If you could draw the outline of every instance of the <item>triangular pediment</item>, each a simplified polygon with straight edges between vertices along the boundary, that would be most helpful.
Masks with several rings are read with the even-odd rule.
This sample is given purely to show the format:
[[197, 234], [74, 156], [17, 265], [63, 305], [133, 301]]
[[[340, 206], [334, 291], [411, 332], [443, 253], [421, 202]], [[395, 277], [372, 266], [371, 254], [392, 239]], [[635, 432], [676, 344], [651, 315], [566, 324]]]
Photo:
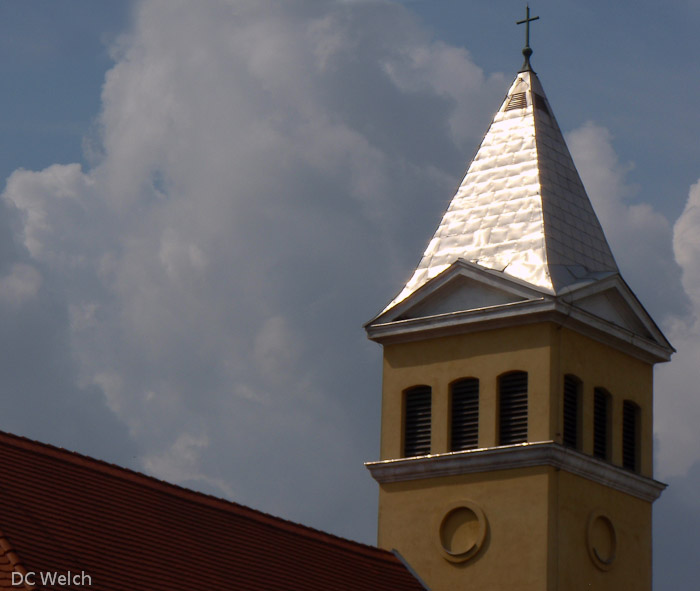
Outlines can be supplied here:
[[579, 288], [573, 287], [568, 296], [564, 296], [574, 307], [598, 319], [603, 320], [627, 331], [634, 335], [656, 343], [672, 350], [671, 346], [658, 327], [631, 290], [619, 275], [610, 277]]
[[476, 264], [460, 260], [452, 265], [413, 294], [399, 305], [381, 314], [369, 323], [382, 322], [392, 322], [411, 319], [425, 318], [462, 312], [476, 311], [523, 302], [541, 300], [544, 294], [521, 281], [515, 280], [502, 273], [483, 268]]
[[414, 340], [420, 336], [457, 333], [533, 322], [548, 321], [565, 326], [650, 362], [668, 361], [674, 349], [619, 274], [610, 275], [602, 278], [585, 278], [556, 295], [534, 288], [525, 282], [470, 262], [458, 260], [399, 304], [381, 313], [365, 325], [370, 338], [379, 342]]
[[526, 299], [504, 290], [493, 287], [474, 279], [461, 275], [457, 275], [440, 289], [431, 294], [421, 302], [400, 315], [404, 318], [411, 318], [424, 317], [463, 311], [467, 311], [512, 303]]
[[629, 306], [627, 302], [616, 289], [609, 289], [607, 290], [590, 296], [576, 302], [576, 306], [590, 313], [611, 323], [647, 338], [652, 338], [651, 333], [640, 319]]

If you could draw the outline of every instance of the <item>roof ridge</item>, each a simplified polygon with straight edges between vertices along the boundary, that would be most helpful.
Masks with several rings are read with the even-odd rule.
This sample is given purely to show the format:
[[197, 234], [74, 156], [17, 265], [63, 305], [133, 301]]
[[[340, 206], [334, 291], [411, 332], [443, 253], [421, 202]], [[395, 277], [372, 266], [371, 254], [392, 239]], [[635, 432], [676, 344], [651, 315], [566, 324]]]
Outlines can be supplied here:
[[[118, 479], [160, 491], [160, 492], [229, 512], [234, 512], [241, 516], [261, 523], [280, 528], [294, 534], [331, 543], [359, 554], [370, 555], [390, 562], [394, 561], [392, 554], [383, 549], [339, 536], [250, 507], [243, 504], [169, 482], [144, 473], [58, 446], [0, 430], [0, 444], [6, 444], [25, 451], [101, 472]], [[2, 550], [2, 534], [0, 530], [0, 550]]]

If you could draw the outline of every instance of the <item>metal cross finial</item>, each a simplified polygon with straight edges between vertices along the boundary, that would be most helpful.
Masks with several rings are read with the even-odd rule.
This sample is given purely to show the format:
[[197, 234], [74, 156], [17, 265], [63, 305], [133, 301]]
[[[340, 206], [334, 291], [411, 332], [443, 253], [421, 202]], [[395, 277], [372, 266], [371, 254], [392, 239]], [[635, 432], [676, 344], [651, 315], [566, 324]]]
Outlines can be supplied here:
[[525, 57], [525, 60], [521, 71], [533, 71], [530, 63], [530, 58], [533, 52], [529, 45], [530, 35], [530, 22], [534, 21], [539, 19], [539, 16], [534, 17], [530, 17], [529, 3], [526, 7], [526, 19], [515, 22], [519, 25], [522, 24], [526, 24], [526, 43], [525, 47], [522, 52]]

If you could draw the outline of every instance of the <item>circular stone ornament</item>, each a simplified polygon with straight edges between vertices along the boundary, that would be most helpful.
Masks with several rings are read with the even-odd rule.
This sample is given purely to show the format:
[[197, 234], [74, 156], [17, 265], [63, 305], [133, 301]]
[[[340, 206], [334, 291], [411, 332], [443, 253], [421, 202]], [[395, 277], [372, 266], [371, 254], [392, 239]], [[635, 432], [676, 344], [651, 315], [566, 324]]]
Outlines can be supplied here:
[[611, 568], [616, 558], [617, 548], [617, 536], [616, 531], [611, 519], [602, 510], [594, 510], [589, 516], [587, 528], [587, 543], [589, 555], [595, 566], [601, 570], [606, 571]]
[[472, 558], [479, 552], [485, 540], [488, 526], [484, 512], [480, 507], [471, 501], [462, 500], [450, 506], [440, 521], [438, 532], [439, 545], [444, 557], [453, 562], [464, 562]]

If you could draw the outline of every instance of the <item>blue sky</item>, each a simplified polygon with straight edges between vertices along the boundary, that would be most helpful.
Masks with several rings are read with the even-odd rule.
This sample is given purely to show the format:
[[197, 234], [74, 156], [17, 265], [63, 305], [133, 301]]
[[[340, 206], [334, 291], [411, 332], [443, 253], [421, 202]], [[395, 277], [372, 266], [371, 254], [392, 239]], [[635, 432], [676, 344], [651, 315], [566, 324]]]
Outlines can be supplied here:
[[53, 163], [79, 161], [83, 158], [83, 137], [88, 134], [100, 106], [100, 94], [105, 72], [113, 63], [109, 54], [109, 44], [126, 27], [129, 17], [129, 2], [106, 0], [97, 6], [87, 1], [52, 2], [48, 0], [38, 0], [31, 2], [8, 2], [0, 6], [0, 55], [4, 56], [0, 63], [1, 73], [5, 83], [0, 166], [4, 179], [17, 167], [42, 168]]
[[[0, 369], [6, 408], [0, 428], [94, 455], [339, 534], [373, 542], [377, 491], [361, 463], [378, 457], [380, 349], [365, 339], [361, 326], [382, 308], [409, 277], [522, 60], [524, 4], [514, 1], [410, 0], [235, 0], [35, 1], [0, 4], [0, 72], [4, 79], [0, 135], [0, 173], [6, 181], [0, 207], [0, 324], [4, 333]], [[672, 485], [655, 505], [656, 590], [691, 588], [700, 573], [693, 558], [700, 544], [700, 456], [698, 376], [700, 290], [699, 189], [700, 75], [696, 46], [700, 2], [533, 2], [533, 61], [624, 276], [680, 352], [657, 372], [656, 411], [657, 475]]]
[[[533, 62], [557, 111], [558, 120], [565, 129], [573, 129], [592, 119], [612, 130], [616, 149], [635, 167], [630, 176], [631, 182], [641, 184], [663, 213], [675, 220], [684, 207], [684, 197], [669, 198], [670, 194], [683, 195], [688, 185], [697, 180], [697, 139], [700, 128], [691, 89], [700, 72], [695, 49], [695, 28], [700, 18], [700, 5], [696, 2], [670, 2], [661, 7], [654, 2], [581, 2], [566, 1], [532, 3], [532, 13], [541, 17], [532, 27]], [[487, 71], [507, 71], [517, 67], [524, 38], [522, 28], [510, 22], [524, 18], [523, 2], [511, 1], [495, 3], [485, 1], [467, 2], [456, 0], [416, 0], [405, 3], [446, 41], [467, 48], [477, 63]]]

